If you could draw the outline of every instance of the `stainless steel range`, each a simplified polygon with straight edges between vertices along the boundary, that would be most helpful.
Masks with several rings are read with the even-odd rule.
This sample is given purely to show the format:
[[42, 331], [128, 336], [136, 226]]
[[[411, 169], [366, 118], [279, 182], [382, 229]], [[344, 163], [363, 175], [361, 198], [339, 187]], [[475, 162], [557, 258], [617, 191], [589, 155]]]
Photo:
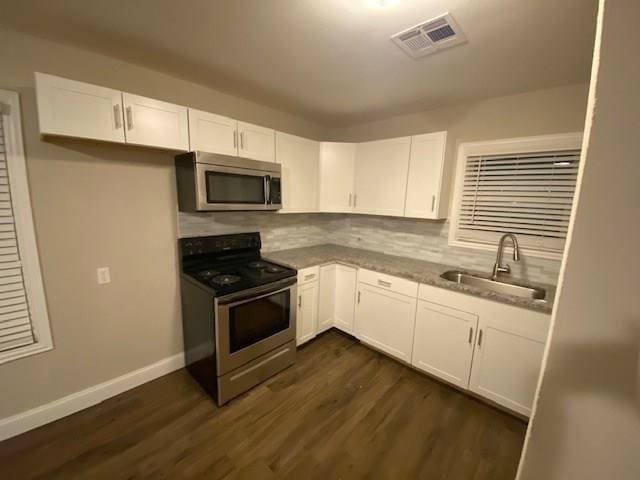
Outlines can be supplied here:
[[186, 238], [180, 240], [182, 308], [186, 364], [190, 373], [221, 405], [295, 362], [296, 270], [263, 260], [260, 255], [261, 242], [259, 232], [230, 235]]

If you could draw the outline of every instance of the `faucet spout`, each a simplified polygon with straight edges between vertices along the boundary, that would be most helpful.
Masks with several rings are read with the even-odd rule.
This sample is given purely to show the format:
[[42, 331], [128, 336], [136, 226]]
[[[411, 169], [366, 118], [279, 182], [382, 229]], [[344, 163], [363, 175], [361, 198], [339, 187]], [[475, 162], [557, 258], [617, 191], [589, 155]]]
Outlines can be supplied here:
[[507, 239], [511, 239], [513, 246], [513, 261], [519, 261], [520, 257], [520, 253], [518, 241], [515, 235], [511, 233], [505, 233], [500, 239], [498, 243], [498, 247], [496, 261], [493, 268], [492, 277], [493, 280], [496, 280], [498, 276], [502, 273], [506, 274], [510, 274], [511, 272], [510, 266], [508, 264], [502, 265], [502, 256], [504, 248], [504, 244]]

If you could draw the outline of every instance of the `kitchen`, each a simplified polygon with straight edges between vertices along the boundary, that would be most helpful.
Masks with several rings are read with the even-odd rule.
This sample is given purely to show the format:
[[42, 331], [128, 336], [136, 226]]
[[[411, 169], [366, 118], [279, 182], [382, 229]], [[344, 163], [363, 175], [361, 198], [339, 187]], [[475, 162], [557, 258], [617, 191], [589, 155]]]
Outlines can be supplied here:
[[[41, 302], [49, 320], [33, 332], [42, 352], [9, 358], [0, 367], [0, 381], [8, 387], [1, 406], [0, 469], [19, 479], [39, 475], [154, 476], [187, 477], [199, 474], [265, 478], [302, 475], [415, 478], [430, 471], [456, 478], [514, 478], [536, 397], [553, 322], [554, 302], [583, 161], [591, 62], [598, 4], [576, 1], [575, 8], [546, 5], [573, 26], [556, 58], [545, 58], [543, 43], [527, 71], [515, 48], [477, 73], [480, 80], [497, 67], [513, 73], [512, 78], [476, 90], [478, 83], [459, 77], [454, 82], [466, 101], [447, 91], [446, 74], [435, 78], [432, 89], [443, 97], [414, 110], [399, 107], [403, 92], [385, 87], [390, 103], [383, 108], [371, 100], [379, 94], [350, 90], [350, 104], [328, 73], [317, 76], [313, 95], [299, 90], [306, 62], [289, 70], [288, 99], [227, 81], [219, 70], [194, 70], [192, 76], [178, 77], [194, 57], [159, 54], [161, 41], [147, 29], [155, 48], [126, 36], [128, 20], [144, 13], [143, 6], [91, 12], [78, 3], [55, 12], [40, 1], [7, 7], [0, 29], [1, 89], [19, 93], [24, 147], [41, 274]], [[473, 25], [472, 17], [489, 18], [461, 2], [395, 2], [384, 6], [334, 1], [323, 10], [312, 2], [286, 13], [292, 23], [306, 14], [316, 37], [330, 17], [341, 32], [376, 25], [370, 32], [393, 64], [407, 69], [407, 93], [426, 94], [415, 73], [432, 65], [453, 69], [472, 54], [492, 58], [487, 32]], [[230, 351], [226, 369], [221, 344], [225, 303], [231, 350], [243, 310], [230, 304], [245, 286], [259, 289], [271, 282], [284, 282], [277, 316], [287, 335], [275, 334], [264, 310], [249, 311], [246, 334], [282, 338], [241, 361]], [[446, 21], [461, 43], [414, 60], [389, 38], [419, 22]], [[250, 281], [217, 288], [196, 278], [201, 271], [240, 268]], [[512, 191], [505, 204], [482, 187], [498, 169]], [[548, 12], [531, 3], [512, 15], [530, 29]], [[261, 58], [241, 41], [237, 68], [260, 68]], [[207, 6], [231, 24], [251, 1], [233, 6]], [[63, 447], [36, 466], [28, 460], [57, 441]], [[166, 4], [158, 13], [159, 26], [183, 16]], [[90, 41], [82, 24], [115, 28]], [[202, 320], [209, 333], [189, 344], [190, 328]], [[543, 182], [519, 176], [521, 165], [534, 165]], [[305, 48], [332, 49], [308, 43], [297, 24], [288, 25]], [[192, 368], [190, 353], [208, 360], [201, 376]], [[116, 450], [90, 462], [91, 451], [110, 445]], [[296, 94], [316, 101], [314, 115], [308, 103], [295, 105]], [[184, 37], [181, 46], [207, 51]], [[368, 97], [370, 116], [357, 107]], [[362, 440], [371, 444], [368, 454], [356, 447]], [[254, 2], [251, 7], [266, 16], [268, 8]], [[496, 2], [490, 11], [499, 12], [508, 2]], [[215, 47], [218, 57], [230, 62], [228, 54]], [[485, 442], [485, 460], [475, 441]], [[460, 463], [449, 458], [469, 451]], [[558, 33], [558, 23], [550, 23], [548, 32]], [[265, 361], [286, 346], [287, 353]], [[382, 421], [381, 431], [367, 431]], [[541, 72], [553, 64], [558, 72]], [[201, 295], [185, 294], [191, 286]]]

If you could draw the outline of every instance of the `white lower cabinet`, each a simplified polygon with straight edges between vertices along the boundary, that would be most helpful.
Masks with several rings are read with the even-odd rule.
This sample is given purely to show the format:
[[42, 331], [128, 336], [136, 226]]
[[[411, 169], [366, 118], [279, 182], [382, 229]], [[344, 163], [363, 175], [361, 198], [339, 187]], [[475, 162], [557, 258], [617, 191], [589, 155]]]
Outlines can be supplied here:
[[334, 326], [335, 301], [336, 287], [336, 272], [337, 264], [328, 264], [320, 267], [318, 318], [318, 332], [322, 332]]
[[416, 308], [416, 298], [405, 295], [380, 286], [375, 286], [358, 281], [357, 302], [355, 320], [356, 336], [362, 341], [405, 362], [411, 362]]
[[550, 322], [550, 315], [421, 284], [419, 288], [419, 303], [416, 324], [412, 365], [421, 369], [521, 414], [530, 416]]
[[297, 287], [297, 317], [296, 322], [297, 336], [297, 345], [300, 345], [310, 340], [316, 336], [318, 316], [318, 280], [301, 285]]
[[549, 324], [549, 316], [534, 312], [501, 305], [501, 311], [490, 315], [481, 315], [480, 320], [469, 386], [470, 390], [510, 409], [525, 415], [530, 415], [541, 366]]
[[345, 265], [337, 264], [335, 274], [335, 300], [333, 321], [335, 327], [347, 333], [351, 334], [355, 334], [355, 308], [357, 277], [357, 269]]
[[419, 299], [417, 307], [415, 331], [412, 359], [412, 365], [418, 368], [441, 378], [464, 389], [468, 388], [478, 319], [476, 315]]

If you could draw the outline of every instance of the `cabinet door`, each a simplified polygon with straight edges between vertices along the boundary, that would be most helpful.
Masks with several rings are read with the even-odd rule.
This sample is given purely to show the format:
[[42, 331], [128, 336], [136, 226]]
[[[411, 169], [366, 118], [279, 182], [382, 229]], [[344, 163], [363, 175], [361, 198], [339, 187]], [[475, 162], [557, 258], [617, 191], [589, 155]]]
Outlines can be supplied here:
[[238, 133], [239, 137], [238, 152], [239, 156], [256, 160], [275, 162], [275, 130], [243, 122], [238, 122]]
[[319, 208], [321, 212], [349, 212], [353, 211], [354, 177], [356, 144], [350, 143], [321, 142], [320, 147], [320, 177]]
[[425, 301], [419, 299], [417, 307], [415, 331], [412, 358], [412, 365], [462, 388], [468, 388], [478, 317], [472, 314]]
[[411, 358], [416, 308], [416, 299], [380, 288], [371, 286], [363, 283], [358, 283], [356, 314], [356, 333], [360, 340], [406, 362], [411, 362]]
[[363, 143], [358, 144], [356, 150], [355, 185], [354, 211], [360, 213], [393, 216], [403, 216], [404, 212], [410, 149], [410, 137], [397, 138]]
[[334, 326], [347, 333], [354, 334], [355, 306], [357, 282], [357, 269], [343, 265], [337, 264], [335, 267], [335, 302], [333, 320]]
[[319, 143], [315, 141], [279, 132], [276, 132], [276, 160], [282, 167], [282, 213], [293, 212], [316, 212], [318, 205], [318, 197], [317, 193], [318, 181]]
[[411, 142], [411, 151], [407, 184], [406, 204], [404, 214], [408, 217], [433, 219], [446, 218], [447, 212], [443, 211], [449, 203], [441, 195], [442, 180], [444, 173], [444, 166], [446, 138], [446, 132], [438, 132], [436, 133], [413, 136]]
[[330, 328], [334, 325], [334, 318], [336, 294], [336, 264], [323, 265], [320, 269], [319, 300], [318, 305], [318, 332], [324, 331]]
[[186, 107], [123, 92], [123, 102], [125, 110], [126, 136], [126, 143], [167, 149], [188, 151], [189, 147], [188, 134], [188, 116]]
[[530, 415], [541, 366], [549, 323], [549, 316], [535, 312], [516, 309], [505, 308], [503, 312], [497, 313], [491, 318], [481, 316], [479, 323], [470, 382], [471, 390], [510, 409], [525, 415]]
[[190, 150], [195, 151], [197, 150], [234, 156], [237, 156], [238, 151], [237, 146], [237, 121], [227, 117], [189, 108], [188, 110], [189, 126]]
[[318, 302], [318, 282], [313, 282], [298, 287], [297, 326], [297, 345], [300, 345], [316, 336], [317, 326]]
[[40, 73], [35, 73], [38, 112], [40, 133], [118, 142], [125, 142], [123, 119], [122, 96], [120, 91]]

